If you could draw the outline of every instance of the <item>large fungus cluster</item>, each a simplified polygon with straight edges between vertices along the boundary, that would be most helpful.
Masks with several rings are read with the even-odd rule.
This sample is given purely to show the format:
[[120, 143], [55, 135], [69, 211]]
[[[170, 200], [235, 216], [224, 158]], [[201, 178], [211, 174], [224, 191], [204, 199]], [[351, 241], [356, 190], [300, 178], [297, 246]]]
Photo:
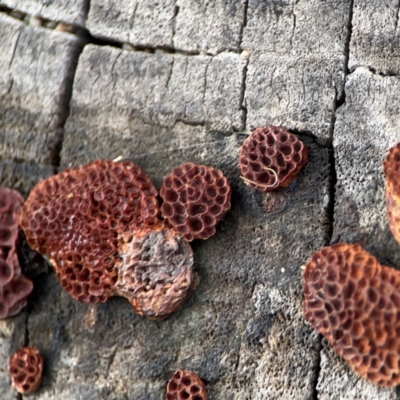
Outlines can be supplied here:
[[19, 239], [19, 231], [18, 227], [21, 209], [24, 199], [17, 191], [6, 188], [0, 188], [0, 319], [6, 318], [18, 314], [22, 308], [26, 306], [27, 298], [33, 289], [33, 285], [31, 281], [22, 274], [17, 254], [17, 246]]
[[[105, 161], [99, 160], [79, 168], [66, 170], [39, 183], [31, 193], [24, 205], [20, 223], [32, 248], [47, 256], [54, 267], [63, 287], [77, 300], [90, 303], [105, 302], [110, 296], [119, 295], [126, 297], [139, 314], [156, 319], [164, 318], [179, 307], [196, 286], [197, 278], [193, 270], [193, 256], [191, 248], [184, 240], [181, 228], [174, 230], [161, 219], [157, 198], [158, 192], [146, 174], [137, 166], [129, 161]], [[209, 218], [203, 217], [205, 231], [208, 237], [229, 202], [230, 188], [221, 188], [220, 180], [226, 185], [226, 179], [219, 171], [211, 169], [209, 174], [199, 175], [215, 186], [218, 196], [211, 197], [213, 202], [220, 201], [219, 193], [224, 192], [225, 197], [219, 214]], [[191, 229], [185, 239], [196, 226], [188, 215], [186, 225]], [[208, 171], [208, 167], [194, 166], [199, 171]], [[204, 200], [203, 191], [208, 189], [203, 184], [201, 195]]]
[[293, 134], [289, 132], [282, 127], [271, 127], [257, 128], [244, 142], [240, 151], [240, 166], [243, 180], [246, 184], [255, 189], [265, 192], [269, 192], [275, 190], [280, 187], [287, 187], [296, 178], [302, 167], [306, 164], [308, 157], [308, 151], [306, 145]]
[[192, 372], [183, 370], [178, 370], [173, 376], [169, 382], [167, 386], [167, 400], [208, 400], [208, 397], [206, 387], [204, 383], [199, 376]]
[[41, 383], [43, 370], [43, 359], [39, 351], [36, 347], [23, 347], [16, 352], [11, 358], [9, 364], [9, 368], [12, 381], [12, 385], [20, 394], [29, 394], [37, 390]]
[[352, 368], [360, 375], [380, 385], [395, 386], [400, 383], [400, 273], [392, 268], [381, 265], [376, 258], [367, 252], [359, 245], [343, 244], [339, 243], [316, 252], [308, 263], [304, 273], [304, 294], [305, 298], [304, 309], [305, 316], [317, 331], [323, 334], [331, 343], [339, 355], [343, 356]]
[[158, 223], [158, 214], [157, 191], [146, 174], [138, 167], [131, 162], [98, 161], [76, 169], [68, 169], [39, 183], [31, 193], [24, 205], [21, 224], [31, 247], [49, 258], [64, 288], [77, 300], [90, 303], [105, 302], [113, 293], [118, 277], [118, 268], [121, 263], [121, 246], [123, 234], [127, 232], [150, 229]]
[[230, 208], [231, 187], [227, 179], [221, 171], [208, 166], [187, 163], [174, 169], [169, 176], [165, 178], [161, 189], [160, 194], [164, 202], [161, 207], [162, 214], [174, 228], [178, 232], [183, 235], [189, 241], [196, 239], [206, 239], [215, 234], [216, 230], [216, 226]]

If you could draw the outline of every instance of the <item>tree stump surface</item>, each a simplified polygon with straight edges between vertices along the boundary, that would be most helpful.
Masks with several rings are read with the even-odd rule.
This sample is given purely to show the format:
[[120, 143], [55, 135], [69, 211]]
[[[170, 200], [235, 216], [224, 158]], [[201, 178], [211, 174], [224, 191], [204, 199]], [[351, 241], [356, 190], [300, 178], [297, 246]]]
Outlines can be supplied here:
[[[303, 317], [302, 268], [315, 251], [336, 241], [360, 243], [385, 265], [400, 268], [400, 246], [389, 232], [384, 198], [385, 184], [382, 165], [389, 148], [400, 141], [399, 8], [398, 0], [240, 0], [204, 2], [197, 0], [0, 0], [0, 184], [20, 190], [26, 198], [37, 182], [68, 167], [75, 167], [97, 159], [127, 158], [141, 166], [158, 188], [172, 168], [189, 161], [220, 168], [233, 186], [232, 207], [211, 239], [192, 243], [200, 284], [183, 308], [164, 321], [155, 322], [139, 317], [125, 298], [115, 298], [96, 306], [76, 302], [62, 289], [52, 269], [34, 278], [35, 289], [27, 307], [17, 316], [0, 322], [0, 397], [5, 400], [22, 399], [12, 388], [8, 368], [9, 357], [22, 345], [38, 346], [46, 362], [42, 386], [27, 399], [116, 400], [165, 400], [166, 384], [177, 369], [192, 370], [206, 381], [210, 400], [313, 399], [400, 400], [400, 390], [379, 387], [358, 377]], [[282, 125], [299, 136], [309, 147], [309, 162], [289, 187], [267, 194], [255, 191], [243, 183], [238, 165], [239, 148], [249, 132], [263, 125]]]

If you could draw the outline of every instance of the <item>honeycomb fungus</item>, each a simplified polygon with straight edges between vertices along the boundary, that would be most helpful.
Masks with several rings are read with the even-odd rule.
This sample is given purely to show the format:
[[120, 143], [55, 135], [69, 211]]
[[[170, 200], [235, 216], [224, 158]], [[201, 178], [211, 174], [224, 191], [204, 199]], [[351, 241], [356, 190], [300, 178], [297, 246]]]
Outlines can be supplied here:
[[33, 283], [22, 274], [17, 254], [17, 248], [19, 236], [18, 224], [22, 205], [24, 201], [21, 195], [16, 191], [6, 188], [0, 188], [0, 319], [6, 318], [18, 314], [22, 308], [26, 306], [27, 298], [33, 289]]
[[338, 354], [342, 356], [359, 375], [383, 386], [397, 386], [400, 382], [400, 271], [382, 265], [358, 244], [352, 245], [339, 243], [316, 252], [308, 263], [304, 273], [304, 313], [306, 318], [318, 332], [322, 333], [331, 343]]
[[173, 230], [164, 228], [160, 225], [159, 229], [155, 229], [136, 234], [127, 238], [125, 247], [121, 255], [123, 261], [116, 287], [118, 294], [127, 298], [132, 304], [137, 314], [154, 319], [163, 319], [173, 312], [180, 308], [185, 300], [197, 286], [197, 276], [193, 270], [193, 253], [190, 246], [181, 235], [177, 235]]
[[204, 383], [195, 373], [188, 371], [178, 370], [169, 382], [167, 386], [167, 400], [208, 400], [208, 397], [206, 387]]
[[252, 188], [265, 192], [273, 191], [280, 187], [287, 187], [295, 179], [302, 167], [306, 164], [308, 157], [308, 151], [306, 145], [294, 135], [287, 131], [282, 127], [271, 127], [257, 128], [244, 142], [240, 151], [240, 166], [243, 180]]
[[213, 235], [216, 231], [216, 226], [230, 208], [231, 191], [231, 187], [227, 179], [221, 171], [208, 166], [187, 163], [174, 169], [169, 176], [165, 178], [161, 189], [160, 194], [164, 202], [161, 207], [161, 213], [168, 221], [178, 233], [184, 236], [187, 241], [191, 241], [195, 239], [206, 239]]
[[384, 163], [384, 171], [386, 178], [386, 197], [388, 221], [392, 233], [397, 241], [400, 243], [400, 143], [390, 149], [389, 153]]
[[121, 264], [120, 254], [123, 234], [127, 232], [133, 232], [143, 229], [151, 229], [159, 223], [158, 193], [147, 175], [137, 166], [130, 161], [116, 162], [99, 160], [85, 166], [75, 169], [68, 169], [39, 183], [33, 190], [23, 207], [20, 223], [31, 247], [49, 258], [64, 288], [76, 299], [83, 302], [97, 303], [106, 301], [114, 293], [118, 275], [118, 268]]
[[20, 393], [25, 394], [29, 394], [37, 390], [41, 383], [43, 370], [43, 359], [38, 349], [34, 347], [25, 347], [20, 349], [11, 357], [9, 365], [10, 374], [12, 379], [12, 386]]

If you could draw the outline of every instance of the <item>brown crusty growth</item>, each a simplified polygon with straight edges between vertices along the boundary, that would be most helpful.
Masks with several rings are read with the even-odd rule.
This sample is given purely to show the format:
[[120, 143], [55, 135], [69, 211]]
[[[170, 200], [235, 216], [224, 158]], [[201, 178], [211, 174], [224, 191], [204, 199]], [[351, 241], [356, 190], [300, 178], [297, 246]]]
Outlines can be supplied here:
[[207, 390], [205, 385], [203, 381], [194, 373], [189, 371], [177, 370], [174, 375], [169, 382], [167, 386], [167, 400], [208, 400]]
[[121, 254], [123, 261], [116, 286], [117, 293], [129, 299], [138, 314], [153, 319], [163, 319], [173, 312], [180, 308], [183, 303], [197, 285], [197, 276], [193, 270], [193, 253], [190, 246], [181, 235], [177, 235], [173, 230], [164, 228], [161, 224], [158, 229], [139, 232], [133, 235], [127, 235], [124, 250]]
[[161, 207], [161, 213], [168, 221], [178, 233], [184, 236], [187, 241], [191, 241], [195, 239], [206, 239], [213, 235], [216, 231], [216, 226], [230, 208], [231, 204], [231, 187], [228, 180], [221, 171], [209, 166], [199, 165], [192, 163], [187, 163], [177, 167], [164, 179], [160, 194], [164, 202]]
[[357, 244], [347, 244], [339, 243], [316, 252], [308, 263], [304, 273], [304, 313], [306, 318], [318, 332], [322, 333], [331, 343], [338, 354], [342, 356], [359, 375], [383, 386], [397, 386], [400, 382], [400, 272], [392, 268], [381, 265], [378, 260]]
[[22, 204], [24, 200], [20, 194], [14, 190], [6, 188], [0, 188], [0, 319], [6, 318], [18, 314], [22, 308], [26, 306], [27, 298], [33, 289], [33, 283], [22, 274], [17, 254], [17, 247], [19, 240], [19, 231], [18, 227]]
[[242, 178], [246, 184], [255, 189], [265, 192], [273, 191], [280, 187], [287, 187], [297, 176], [302, 167], [306, 164], [308, 157], [308, 150], [305, 144], [294, 135], [289, 132], [282, 127], [276, 127], [270, 126], [256, 129], [244, 142], [240, 151], [240, 159], [239, 163], [241, 168]]
[[195, 287], [197, 280], [193, 268], [193, 255], [191, 247], [184, 241], [182, 236], [166, 226], [159, 216], [157, 191], [146, 174], [131, 162], [97, 161], [84, 167], [68, 170], [42, 182], [34, 188], [23, 208], [21, 225], [25, 231], [29, 244], [49, 258], [64, 288], [78, 301], [93, 303], [104, 302], [111, 296], [118, 295], [126, 297], [140, 315], [155, 319], [163, 319], [179, 308]]
[[41, 383], [43, 370], [43, 360], [38, 349], [35, 347], [24, 347], [20, 349], [11, 357], [9, 365], [10, 374], [12, 379], [12, 386], [20, 393], [25, 394], [29, 394], [37, 390]]
[[384, 171], [386, 178], [386, 197], [388, 221], [392, 233], [397, 241], [400, 243], [400, 143], [389, 150], [389, 153], [384, 163]]
[[49, 258], [64, 288], [77, 300], [92, 303], [105, 302], [113, 293], [118, 277], [118, 268], [121, 263], [120, 247], [123, 243], [121, 235], [127, 232], [132, 233], [141, 229], [151, 229], [159, 223], [159, 209], [157, 199], [158, 192], [146, 174], [137, 166], [130, 161], [116, 162], [99, 160], [85, 166], [75, 169], [68, 169], [39, 183], [33, 190], [24, 205], [20, 223], [31, 247]]

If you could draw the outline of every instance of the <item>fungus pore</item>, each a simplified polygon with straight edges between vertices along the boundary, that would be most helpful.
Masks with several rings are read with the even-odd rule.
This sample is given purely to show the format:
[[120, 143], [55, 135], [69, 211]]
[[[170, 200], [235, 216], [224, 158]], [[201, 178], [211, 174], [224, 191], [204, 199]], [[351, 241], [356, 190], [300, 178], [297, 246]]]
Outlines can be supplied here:
[[255, 189], [265, 192], [269, 192], [275, 190], [280, 187], [287, 187], [295, 179], [302, 167], [306, 164], [308, 157], [308, 151], [306, 145], [294, 135], [289, 132], [282, 127], [276, 127], [270, 126], [256, 129], [244, 142], [240, 151], [240, 159], [239, 163], [241, 168], [242, 178], [246, 184]]
[[[176, 310], [194, 286], [193, 259], [191, 247], [177, 245], [179, 238], [173, 238], [159, 218], [158, 193], [147, 175], [137, 166], [130, 161], [116, 162], [99, 160], [85, 166], [75, 169], [68, 169], [39, 183], [31, 193], [24, 205], [20, 223], [31, 247], [49, 258], [64, 288], [76, 299], [83, 302], [92, 303], [105, 302], [110, 296], [119, 295], [126, 296], [139, 313], [154, 318], [165, 318], [167, 310]], [[171, 277], [180, 278], [184, 276], [178, 290], [171, 294]], [[176, 270], [172, 271], [175, 261], [180, 257], [186, 261]], [[150, 252], [145, 250], [147, 244], [159, 246]], [[143, 304], [143, 297], [157, 296], [157, 301], [147, 299]], [[165, 250], [169, 250], [168, 255], [160, 255]], [[174, 305], [168, 304], [170, 299]]]
[[204, 383], [195, 373], [189, 371], [177, 370], [167, 386], [167, 400], [208, 400], [208, 397], [206, 387]]
[[384, 163], [384, 171], [386, 178], [386, 197], [388, 221], [392, 233], [397, 241], [400, 243], [400, 143], [389, 150], [389, 153]]
[[18, 227], [22, 204], [24, 200], [20, 194], [14, 190], [6, 188], [0, 188], [0, 319], [6, 318], [18, 314], [22, 308], [26, 306], [27, 298], [33, 289], [33, 283], [22, 274], [17, 254], [17, 247], [19, 240], [19, 231]]
[[216, 231], [216, 226], [230, 208], [231, 202], [231, 187], [227, 179], [221, 171], [208, 166], [187, 163], [176, 168], [164, 179], [160, 194], [164, 202], [161, 207], [161, 213], [179, 234], [183, 235], [187, 241], [191, 241], [195, 239], [206, 239], [213, 235]]
[[400, 382], [400, 272], [392, 268], [381, 265], [378, 260], [357, 244], [345, 244], [339, 243], [316, 252], [308, 263], [304, 273], [304, 315], [313, 327], [330, 341], [336, 352], [346, 360], [356, 373], [382, 386], [397, 386]]
[[16, 352], [11, 358], [9, 363], [10, 373], [12, 380], [12, 385], [20, 394], [29, 394], [37, 390], [41, 383], [43, 370], [43, 359], [38, 349], [34, 347], [23, 347]]

